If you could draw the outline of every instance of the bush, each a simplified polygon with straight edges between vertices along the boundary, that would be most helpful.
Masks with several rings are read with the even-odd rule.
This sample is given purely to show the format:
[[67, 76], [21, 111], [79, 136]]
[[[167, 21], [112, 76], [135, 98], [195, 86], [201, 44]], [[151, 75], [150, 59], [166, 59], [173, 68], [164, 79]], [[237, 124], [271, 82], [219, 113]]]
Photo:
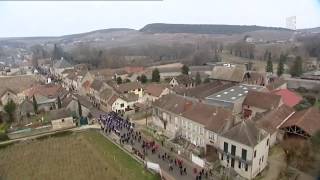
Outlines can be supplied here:
[[308, 108], [312, 106], [309, 102], [310, 101], [308, 101], [305, 99], [303, 99], [300, 103], [294, 106], [294, 108], [296, 111], [300, 111]]
[[9, 140], [9, 138], [6, 133], [0, 133], [0, 143], [1, 141], [5, 141]]
[[314, 105], [316, 102], [316, 97], [309, 95], [305, 95], [304, 98], [306, 100], [312, 105]]
[[307, 89], [303, 87], [300, 87], [296, 89], [297, 92], [302, 93], [308, 93], [308, 90]]

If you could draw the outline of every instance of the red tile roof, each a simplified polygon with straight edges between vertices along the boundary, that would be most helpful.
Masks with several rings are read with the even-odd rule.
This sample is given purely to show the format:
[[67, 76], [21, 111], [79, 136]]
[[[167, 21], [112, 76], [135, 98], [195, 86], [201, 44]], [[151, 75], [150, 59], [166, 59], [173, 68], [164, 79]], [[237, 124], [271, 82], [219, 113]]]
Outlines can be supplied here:
[[46, 84], [48, 85], [41, 85], [35, 86], [27, 90], [26, 90], [25, 94], [29, 97], [32, 97], [34, 95], [40, 95], [48, 97], [57, 97], [66, 93], [66, 90], [60, 85]]
[[154, 106], [165, 110], [175, 114], [186, 118], [196, 122], [202, 124], [205, 128], [214, 132], [221, 132], [229, 121], [232, 121], [232, 113], [230, 110], [226, 109], [220, 107], [212, 106], [195, 101], [190, 100], [178, 95], [172, 94], [168, 94], [155, 101], [153, 104]]
[[89, 80], [85, 81], [82, 85], [82, 87], [85, 87], [83, 88], [88, 89], [89, 88], [91, 84]]
[[268, 112], [269, 113], [263, 114], [263, 116], [259, 119], [257, 121], [257, 125], [265, 130], [270, 133], [274, 133], [281, 125], [283, 123], [290, 117], [295, 113], [294, 109], [284, 104], [278, 108]]
[[297, 112], [286, 121], [281, 127], [282, 128], [296, 126], [302, 129], [311, 136], [315, 134], [316, 132], [320, 130], [320, 109], [315, 107], [311, 107], [311, 108], [301, 111]]
[[243, 103], [243, 105], [246, 105], [255, 107], [268, 110], [274, 109], [278, 107], [279, 107], [281, 100], [281, 96], [270, 93], [254, 91], [249, 91]]
[[271, 93], [278, 95], [280, 95], [282, 97], [283, 103], [287, 105], [288, 106], [292, 107], [299, 103], [302, 99], [302, 97], [295, 93], [287, 89], [281, 89], [279, 90], [274, 91]]
[[107, 103], [111, 106], [111, 105], [120, 97], [114, 94], [108, 101]]
[[159, 97], [162, 93], [167, 87], [166, 85], [160, 84], [148, 84], [145, 88], [146, 92], [151, 95], [155, 97]]

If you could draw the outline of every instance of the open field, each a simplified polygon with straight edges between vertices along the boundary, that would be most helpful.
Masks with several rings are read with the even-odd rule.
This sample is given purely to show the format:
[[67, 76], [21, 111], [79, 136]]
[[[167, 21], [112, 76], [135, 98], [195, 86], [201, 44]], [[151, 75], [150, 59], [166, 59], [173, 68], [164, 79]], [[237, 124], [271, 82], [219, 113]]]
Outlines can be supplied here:
[[[265, 72], [266, 62], [264, 61], [257, 60], [253, 59], [249, 59], [235, 56], [232, 55], [227, 52], [222, 52], [224, 53], [220, 54], [223, 61], [226, 62], [238, 64], [242, 64], [250, 62], [253, 62], [253, 69], [260, 72]], [[274, 72], [276, 72], [276, 64], [274, 64]]]
[[143, 166], [136, 161], [105, 138], [99, 133], [95, 131], [85, 131], [87, 132], [68, 133], [53, 137], [43, 138], [27, 142], [23, 142], [0, 148], [0, 179], [12, 180], [10, 179], [25, 180], [61, 180], [65, 179], [72, 180], [87, 180], [91, 179], [98, 180], [102, 179], [113, 180], [151, 180], [159, 178], [144, 170]]

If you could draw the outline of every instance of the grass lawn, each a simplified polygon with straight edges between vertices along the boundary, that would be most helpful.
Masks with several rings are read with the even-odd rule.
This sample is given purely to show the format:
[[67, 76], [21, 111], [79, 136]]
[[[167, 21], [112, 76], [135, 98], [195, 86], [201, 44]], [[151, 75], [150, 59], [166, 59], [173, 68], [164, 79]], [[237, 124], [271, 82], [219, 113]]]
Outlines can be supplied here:
[[320, 108], [320, 100], [318, 100], [315, 104], [316, 107]]
[[14, 144], [0, 149], [0, 179], [16, 179], [33, 180], [37, 179], [56, 180], [62, 180], [66, 179], [71, 180], [87, 180], [91, 179], [98, 180], [102, 179], [113, 180], [155, 180], [159, 177], [144, 170], [143, 166], [102, 136], [99, 132], [93, 131], [86, 131], [77, 133], [67, 133], [58, 136], [54, 136], [46, 138], [40, 138], [36, 140]]

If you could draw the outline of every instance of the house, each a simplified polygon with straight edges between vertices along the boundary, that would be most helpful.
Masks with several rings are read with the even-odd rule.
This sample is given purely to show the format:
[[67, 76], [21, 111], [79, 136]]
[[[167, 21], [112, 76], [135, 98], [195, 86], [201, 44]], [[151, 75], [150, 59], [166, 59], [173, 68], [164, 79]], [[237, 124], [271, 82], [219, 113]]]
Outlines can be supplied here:
[[131, 93], [133, 93], [139, 96], [140, 97], [144, 96], [143, 95], [143, 87], [141, 83], [139, 82], [128, 82], [130, 83], [125, 83], [118, 85], [115, 86], [116, 91], [117, 91], [122, 94]]
[[193, 144], [200, 147], [215, 146], [217, 142], [217, 137], [220, 132], [233, 120], [231, 111], [223, 108], [212, 106], [187, 99], [181, 96], [173, 94], [168, 94], [155, 101], [153, 104], [153, 109], [152, 124], [153, 124], [164, 132], [164, 134], [170, 138], [181, 137], [187, 140]]
[[251, 90], [261, 91], [265, 88], [264, 87], [255, 85], [240, 84], [238, 85], [232, 86], [228, 88], [221, 91], [215, 93], [205, 98], [205, 103], [217, 106], [224, 107], [230, 109], [236, 114], [238, 114], [242, 112], [242, 104], [248, 94]]
[[306, 138], [313, 136], [316, 132], [320, 130], [320, 109], [316, 107], [312, 107], [305, 110], [299, 111], [295, 113], [286, 121], [282, 124], [280, 128], [289, 136], [296, 136]]
[[127, 79], [129, 75], [130, 74], [126, 73], [128, 72], [123, 69], [121, 69], [117, 70], [114, 74], [114, 79], [121, 78], [123, 80]]
[[295, 112], [295, 110], [289, 106], [288, 107], [285, 103], [278, 108], [265, 113], [263, 113], [256, 118], [257, 127], [261, 128], [268, 132], [270, 135], [270, 146], [272, 146], [283, 139], [283, 135], [284, 135], [283, 131], [280, 129], [281, 125], [287, 121]]
[[278, 90], [272, 91], [272, 94], [275, 94], [281, 96], [283, 103], [287, 105], [288, 106], [293, 107], [301, 102], [304, 99], [301, 96], [287, 89], [280, 89]]
[[107, 111], [111, 111], [111, 106], [109, 106], [108, 102], [110, 98], [111, 98], [114, 93], [112, 89], [107, 88], [102, 91], [101, 92], [99, 98], [99, 100], [101, 104], [100, 108], [103, 110]]
[[119, 76], [122, 80], [129, 79], [130, 81], [134, 81], [136, 80], [138, 76], [142, 74], [144, 70], [144, 67], [140, 66], [136, 66], [138, 67], [126, 67], [118, 69], [114, 69], [115, 73], [114, 71], [114, 79], [117, 79]]
[[63, 78], [62, 77], [63, 84], [62, 82], [63, 87], [70, 91], [79, 91], [81, 87], [82, 81], [82, 80], [86, 74], [86, 71], [80, 71], [72, 69], [67, 69], [62, 72]]
[[134, 105], [138, 100], [138, 96], [134, 94], [130, 94], [130, 96], [126, 97], [115, 94], [113, 94], [113, 96], [109, 99], [108, 104], [111, 108], [111, 110], [117, 113], [125, 115], [126, 114], [134, 112]]
[[241, 176], [247, 179], [252, 179], [258, 175], [267, 166], [268, 154], [270, 144], [270, 136], [267, 132], [262, 129], [257, 128], [251, 120], [241, 122], [227, 131], [223, 133], [218, 137], [219, 145], [219, 152], [220, 164], [226, 168], [226, 171], [234, 171]]
[[186, 75], [178, 75], [180, 76], [173, 77], [170, 81], [169, 83], [171, 87], [182, 86], [186, 87], [187, 88], [191, 88], [195, 86], [195, 82], [194, 81], [191, 77], [192, 76]]
[[80, 86], [78, 93], [81, 95], [86, 95], [90, 94], [91, 87], [90, 89], [90, 87], [92, 83], [95, 79], [99, 79], [100, 78], [96, 78], [94, 74], [93, 75], [91, 71], [86, 71], [80, 83], [81, 84], [81, 88]]
[[154, 101], [160, 98], [165, 95], [169, 94], [170, 90], [169, 89], [167, 86], [168, 85], [160, 84], [149, 84], [145, 86], [146, 99], [149, 101], [153, 102]]
[[0, 111], [2, 111], [3, 107], [9, 100], [13, 100], [16, 104], [20, 104], [25, 98], [23, 91], [39, 83], [38, 82], [38, 81], [34, 75], [26, 75], [24, 76], [16, 76], [4, 77], [0, 77]]
[[70, 111], [69, 111], [65, 109], [56, 109], [58, 110], [53, 110], [48, 112], [47, 117], [48, 120], [51, 121], [52, 127], [53, 130], [66, 129], [75, 127], [76, 125], [74, 122], [73, 118]]
[[53, 65], [53, 66], [51, 70], [52, 74], [60, 79], [61, 78], [63, 77], [61, 73], [65, 70], [68, 69], [73, 69], [74, 67], [67, 61], [63, 58], [59, 59], [61, 60], [56, 61]]
[[17, 93], [10, 89], [6, 89], [1, 95], [0, 93], [0, 100], [3, 105], [7, 104], [8, 102], [12, 100], [13, 102], [18, 103], [19, 103], [19, 101]]
[[93, 79], [95, 80], [91, 83], [90, 87], [89, 94], [88, 94], [91, 101], [92, 101], [95, 106], [99, 106], [100, 104], [100, 100], [99, 102], [100, 96], [100, 92], [106, 88], [107, 88], [104, 82], [100, 80], [96, 79]]
[[266, 92], [261, 92], [253, 90], [249, 91], [242, 104], [242, 107], [243, 117], [247, 119], [254, 117], [257, 113], [261, 113], [272, 110], [277, 108], [283, 104], [281, 97], [281, 96], [274, 94]]
[[211, 78], [215, 80], [221, 80], [225, 81], [236, 82], [238, 83], [243, 82], [246, 72], [244, 68], [233, 66], [214, 66], [212, 71]]
[[22, 101], [22, 103], [17, 106], [17, 108], [16, 113], [20, 120], [21, 120], [31, 115], [34, 115], [35, 114], [34, 110], [33, 103], [27, 99], [26, 99]]
[[44, 85], [40, 85], [34, 86], [24, 91], [23, 93], [27, 99], [31, 100], [32, 102], [33, 98], [34, 95], [38, 105], [38, 109], [41, 110], [47, 111], [52, 110], [57, 108], [58, 99], [59, 97], [61, 101], [62, 100], [68, 95], [68, 91], [67, 91], [60, 85], [51, 84], [48, 84]]

